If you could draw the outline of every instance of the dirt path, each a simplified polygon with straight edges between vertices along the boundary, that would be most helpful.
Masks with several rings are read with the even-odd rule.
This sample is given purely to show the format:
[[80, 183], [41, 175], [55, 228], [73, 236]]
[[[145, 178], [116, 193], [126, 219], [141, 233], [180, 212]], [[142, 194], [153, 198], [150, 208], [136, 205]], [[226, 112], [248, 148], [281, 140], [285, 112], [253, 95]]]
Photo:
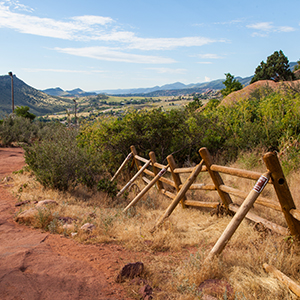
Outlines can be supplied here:
[[[16, 199], [9, 193], [9, 183], [0, 185], [0, 299], [24, 299], [28, 300], [43, 299], [65, 299], [98, 299], [102, 300], [124, 299], [128, 300], [133, 298], [127, 297], [122, 285], [115, 283], [115, 279], [119, 271], [126, 263], [140, 261], [142, 255], [129, 252], [117, 245], [108, 244], [94, 245], [82, 245], [59, 235], [54, 235], [29, 228], [13, 221]], [[0, 148], [0, 180], [14, 171], [20, 169], [24, 164], [23, 151], [19, 148]]]

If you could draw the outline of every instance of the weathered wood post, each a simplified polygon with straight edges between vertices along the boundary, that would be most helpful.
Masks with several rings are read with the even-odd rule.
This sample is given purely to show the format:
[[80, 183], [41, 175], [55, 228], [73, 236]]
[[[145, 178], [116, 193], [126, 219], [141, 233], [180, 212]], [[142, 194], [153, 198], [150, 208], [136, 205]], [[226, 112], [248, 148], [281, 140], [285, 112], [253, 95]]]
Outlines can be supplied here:
[[[138, 171], [141, 167], [140, 161], [138, 161], [134, 156], [134, 161], [137, 168]], [[133, 145], [130, 147], [132, 154], [133, 152], [133, 156], [137, 155], [137, 153], [136, 149], [134, 145]]]
[[[177, 194], [180, 190], [180, 186], [182, 183], [179, 174], [175, 173], [174, 172], [175, 167], [176, 169], [176, 164], [174, 159], [172, 155], [169, 155], [167, 158], [168, 163], [169, 163], [172, 176], [173, 180], [174, 181], [177, 192]], [[183, 209], [185, 206], [184, 201], [186, 200], [186, 196], [184, 195], [182, 199], [180, 201]]]
[[[157, 162], [155, 154], [152, 150], [149, 154], [149, 156], [151, 160], [153, 171], [153, 172], [155, 175], [156, 176], [159, 172], [158, 168], [156, 166], [155, 168], [155, 163]], [[160, 192], [163, 188], [162, 182], [158, 181], [157, 181], [158, 182], [156, 184], [158, 189]]]
[[123, 211], [124, 212], [125, 212], [131, 207], [135, 205], [148, 191], [166, 172], [169, 166], [168, 164], [167, 166], [158, 173], [144, 189], [135, 197]]
[[240, 207], [216, 243], [205, 260], [206, 262], [212, 259], [215, 255], [219, 255], [222, 251], [236, 230], [249, 211], [269, 180], [270, 178], [270, 171], [261, 176]]
[[149, 231], [153, 233], [160, 224], [162, 224], [165, 219], [170, 216], [170, 215], [184, 196], [201, 171], [204, 161], [202, 160], [194, 169], [193, 171], [185, 182], [182, 187], [173, 200], [165, 212], [161, 217], [156, 224], [156, 225]]
[[151, 161], [150, 159], [147, 163], [145, 163], [143, 167], [131, 178], [125, 186], [121, 189], [117, 195], [118, 196], [122, 195], [129, 186], [137, 179], [140, 174], [142, 174], [145, 169], [150, 165]]
[[205, 163], [205, 164], [213, 182], [222, 201], [222, 202], [228, 211], [229, 207], [229, 203], [230, 205], [232, 202], [232, 200], [229, 194], [225, 192], [222, 191], [219, 187], [220, 185], [224, 185], [224, 183], [219, 173], [215, 171], [212, 171], [210, 168], [213, 163], [212, 158], [207, 148], [204, 147], [199, 150], [199, 152], [200, 154]]
[[290, 210], [296, 208], [295, 204], [290, 191], [284, 175], [279, 161], [277, 156], [275, 152], [269, 152], [262, 156], [267, 168], [271, 173], [273, 184], [284, 215], [287, 223], [290, 230], [291, 234], [299, 237], [300, 233], [300, 221], [296, 219], [291, 215]]
[[115, 174], [111, 179], [110, 182], [111, 180], [111, 182], [115, 180], [117, 176], [118, 176], [125, 166], [126, 164], [130, 159], [133, 155], [132, 151], [131, 153], [128, 154], [128, 155], [123, 162]]

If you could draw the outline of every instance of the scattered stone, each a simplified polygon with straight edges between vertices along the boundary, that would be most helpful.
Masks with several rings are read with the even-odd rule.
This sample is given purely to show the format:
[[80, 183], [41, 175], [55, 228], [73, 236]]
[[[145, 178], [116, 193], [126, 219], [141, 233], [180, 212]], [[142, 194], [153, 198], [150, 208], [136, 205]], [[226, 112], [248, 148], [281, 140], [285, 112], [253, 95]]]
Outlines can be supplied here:
[[70, 224], [76, 219], [74, 219], [70, 217], [59, 217], [58, 220], [65, 224]]
[[16, 207], [24, 205], [31, 202], [29, 201], [31, 200], [24, 200], [26, 201], [18, 202], [16, 203], [15, 206]]
[[140, 294], [141, 294], [144, 300], [147, 299], [153, 299], [152, 295], [153, 291], [152, 287], [151, 286], [147, 284], [140, 288], [139, 293]]
[[1, 181], [4, 183], [10, 182], [13, 181], [13, 178], [9, 176], [7, 176]]
[[37, 211], [37, 209], [35, 208], [31, 208], [29, 209], [24, 211], [19, 214], [16, 218], [16, 222], [27, 223], [32, 223], [34, 221]]
[[56, 201], [50, 199], [46, 199], [46, 200], [39, 201], [36, 205], [36, 207], [39, 207], [51, 204], [59, 205], [58, 204]]
[[71, 235], [73, 237], [74, 237], [79, 233], [73, 232], [72, 232]]
[[85, 223], [80, 229], [84, 231], [93, 231], [91, 230], [95, 229], [95, 225], [90, 223]]
[[[199, 286], [197, 290], [197, 291], [202, 293], [206, 295], [206, 296], [210, 296], [217, 297], [217, 298], [222, 297], [226, 292], [227, 298], [228, 299], [234, 299], [234, 292], [232, 287], [227, 281], [218, 279], [210, 279], [203, 281]], [[211, 300], [208, 297], [207, 300]]]
[[130, 285], [146, 285], [147, 283], [148, 282], [144, 279], [137, 277], [136, 277], [130, 281]]
[[63, 227], [63, 229], [69, 231], [73, 231], [75, 228], [73, 224], [64, 224]]
[[137, 277], [142, 274], [142, 273], [144, 269], [144, 264], [141, 262], [137, 262], [135, 263], [130, 263], [124, 266], [118, 275], [116, 279], [116, 282], [120, 283], [124, 281], [127, 278], [134, 279], [132, 278]]

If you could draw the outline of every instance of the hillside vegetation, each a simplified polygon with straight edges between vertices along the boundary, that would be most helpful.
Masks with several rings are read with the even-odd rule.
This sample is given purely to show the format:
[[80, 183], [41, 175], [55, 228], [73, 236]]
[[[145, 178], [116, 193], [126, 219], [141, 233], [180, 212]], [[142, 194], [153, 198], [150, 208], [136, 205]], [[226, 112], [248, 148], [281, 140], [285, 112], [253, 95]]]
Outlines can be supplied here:
[[[31, 112], [39, 116], [64, 110], [72, 105], [73, 101], [69, 99], [62, 98], [50, 96], [31, 87], [18, 78], [14, 74], [13, 78], [14, 92], [14, 102], [15, 106], [28, 106]], [[0, 89], [1, 93], [0, 102], [0, 118], [4, 117], [12, 112], [11, 85], [11, 77], [7, 75], [3, 76], [0, 76]]]

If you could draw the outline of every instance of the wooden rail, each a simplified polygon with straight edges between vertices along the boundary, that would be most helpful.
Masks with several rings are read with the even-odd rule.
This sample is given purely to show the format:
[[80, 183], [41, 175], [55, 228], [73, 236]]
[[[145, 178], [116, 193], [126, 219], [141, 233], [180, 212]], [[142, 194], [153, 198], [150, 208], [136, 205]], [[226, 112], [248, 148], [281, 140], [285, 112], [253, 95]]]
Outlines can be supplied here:
[[[134, 146], [131, 146], [131, 152], [125, 160], [113, 178], [117, 176], [131, 157], [138, 170], [134, 176], [121, 191], [129, 187], [140, 175], [147, 185], [131, 202], [123, 211], [127, 211], [131, 206], [135, 205], [152, 186], [156, 185], [158, 191], [172, 200], [169, 206], [153, 228], [151, 232], [155, 231], [173, 211], [180, 201], [183, 208], [187, 207], [210, 208], [217, 208], [220, 204], [224, 206], [226, 210], [236, 214], [228, 230], [224, 232], [219, 241], [212, 250], [212, 255], [218, 255], [222, 250], [231, 236], [244, 218], [246, 218], [256, 223], [261, 223], [267, 228], [279, 234], [286, 236], [290, 234], [298, 238], [300, 234], [300, 211], [296, 207], [290, 192], [279, 161], [275, 152], [270, 152], [264, 155], [263, 159], [266, 165], [267, 171], [264, 176], [257, 172], [217, 165], [213, 163], [213, 160], [206, 148], [201, 148], [199, 152], [202, 159], [201, 163], [194, 167], [182, 168], [178, 168], [172, 155], [167, 156], [168, 165], [166, 166], [157, 162], [154, 152], [149, 153], [150, 160], [139, 156]], [[277, 211], [282, 212], [286, 220], [287, 227], [283, 227], [255, 214], [251, 209], [253, 203]], [[256, 186], [249, 193], [229, 186], [225, 184], [220, 174], [225, 174], [251, 180], [257, 180]], [[220, 202], [209, 202], [201, 201], [201, 198], [193, 200], [187, 199], [187, 193], [189, 190], [194, 191], [216, 191], [220, 197]], [[270, 183], [274, 187], [278, 200], [270, 199], [260, 196], [261, 190], [258, 192], [254, 189], [262, 182], [262, 178], [267, 178], [263, 186]], [[208, 172], [213, 184], [199, 183], [196, 182], [197, 176], [202, 172]], [[233, 202], [231, 196], [237, 197], [244, 200], [241, 206]], [[168, 191], [165, 187], [165, 184], [175, 189], [176, 193]], [[180, 175], [189, 173], [189, 177], [183, 182]], [[142, 173], [146, 175], [152, 179], [142, 176]], [[147, 166], [152, 167], [152, 171], [148, 169]], [[164, 176], [167, 171], [169, 176]]]

